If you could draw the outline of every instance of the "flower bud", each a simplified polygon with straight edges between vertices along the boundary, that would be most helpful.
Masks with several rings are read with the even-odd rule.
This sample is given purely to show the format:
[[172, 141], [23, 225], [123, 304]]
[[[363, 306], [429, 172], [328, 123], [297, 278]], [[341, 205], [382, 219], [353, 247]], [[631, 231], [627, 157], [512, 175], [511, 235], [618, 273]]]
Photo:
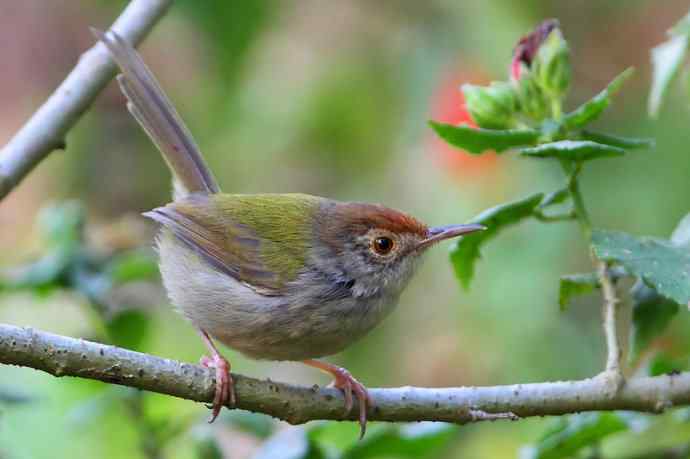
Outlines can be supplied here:
[[552, 97], [561, 98], [566, 94], [570, 84], [571, 78], [570, 52], [567, 44], [558, 28], [554, 28], [539, 48], [532, 65], [532, 71], [539, 85]]
[[537, 82], [534, 75], [529, 71], [522, 70], [520, 79], [514, 82], [516, 88], [520, 110], [523, 114], [536, 121], [541, 121], [549, 115], [550, 103], [548, 96], [542, 88]]
[[494, 82], [489, 86], [479, 86], [468, 84], [463, 85], [461, 89], [465, 98], [467, 108], [473, 120], [482, 128], [499, 129], [511, 127], [514, 121], [514, 115], [517, 109], [517, 99], [514, 88], [508, 82]]

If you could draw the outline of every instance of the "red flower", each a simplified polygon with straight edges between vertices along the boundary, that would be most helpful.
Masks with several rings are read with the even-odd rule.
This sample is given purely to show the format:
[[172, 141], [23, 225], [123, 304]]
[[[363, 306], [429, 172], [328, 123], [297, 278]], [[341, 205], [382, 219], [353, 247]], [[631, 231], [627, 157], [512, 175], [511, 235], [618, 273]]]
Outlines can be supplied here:
[[[431, 119], [445, 123], [457, 125], [464, 124], [476, 128], [477, 126], [467, 109], [460, 86], [467, 81], [487, 80], [476, 72], [469, 72], [457, 68], [443, 73], [439, 84], [431, 100]], [[497, 163], [497, 156], [492, 152], [476, 155], [470, 154], [448, 144], [432, 132], [429, 133], [429, 141], [434, 161], [451, 174], [465, 178], [481, 176], [494, 169]]]

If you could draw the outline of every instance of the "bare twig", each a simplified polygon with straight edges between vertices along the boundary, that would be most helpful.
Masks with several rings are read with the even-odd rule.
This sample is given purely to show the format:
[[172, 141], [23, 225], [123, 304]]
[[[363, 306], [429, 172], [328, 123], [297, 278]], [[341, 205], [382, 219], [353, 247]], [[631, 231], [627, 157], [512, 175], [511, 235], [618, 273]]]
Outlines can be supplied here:
[[[614, 393], [605, 379], [593, 378], [583, 380], [485, 387], [433, 388], [404, 387], [370, 390], [376, 406], [368, 419], [383, 421], [446, 421], [460, 424], [488, 419], [520, 417], [554, 415], [595, 410], [631, 410], [647, 412], [660, 412], [669, 407], [690, 404], [690, 373], [634, 378]], [[71, 376], [94, 379], [174, 396], [199, 402], [211, 402], [214, 394], [213, 372], [205, 368], [110, 346], [9, 325], [0, 325], [0, 363], [31, 367], [58, 376]], [[320, 419], [343, 420], [343, 397], [339, 391], [331, 388], [303, 387], [233, 375], [236, 385], [238, 408], [267, 414], [295, 424]], [[358, 410], [353, 409], [348, 419], [355, 420]]]
[[617, 330], [617, 314], [619, 301], [617, 297], [614, 282], [609, 272], [609, 268], [607, 263], [598, 259], [596, 262], [600, 285], [601, 285], [603, 299], [602, 314], [602, 323], [607, 345], [607, 354], [606, 371], [620, 373], [621, 371], [620, 363], [622, 356], [622, 352], [619, 341]]
[[[55, 149], [65, 149], [65, 135], [92, 103], [98, 94], [115, 75], [116, 68], [103, 45], [98, 43], [82, 55], [77, 65], [57, 89], [5, 146], [0, 152], [0, 201], [39, 163]], [[133, 44], [138, 44], [172, 3], [172, 0], [133, 0], [111, 27]]]

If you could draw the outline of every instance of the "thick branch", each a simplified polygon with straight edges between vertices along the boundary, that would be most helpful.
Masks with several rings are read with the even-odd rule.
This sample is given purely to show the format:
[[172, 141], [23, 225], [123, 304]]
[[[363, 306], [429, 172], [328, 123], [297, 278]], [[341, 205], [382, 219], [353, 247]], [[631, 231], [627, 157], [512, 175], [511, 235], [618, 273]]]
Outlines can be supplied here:
[[[413, 421], [428, 420], [464, 423], [491, 418], [476, 413], [514, 413], [521, 417], [565, 414], [586, 411], [615, 409], [658, 412], [672, 406], [690, 404], [690, 372], [677, 374], [630, 379], [618, 392], [611, 392], [609, 382], [604, 376], [583, 380], [488, 387], [430, 388], [407, 387], [370, 390], [377, 406], [368, 419], [384, 421]], [[73, 376], [99, 380], [170, 395], [199, 402], [210, 402], [213, 398], [213, 373], [205, 368], [106, 345], [50, 334], [32, 329], [0, 324], [0, 363], [31, 367], [58, 376]], [[268, 414], [292, 423], [300, 423], [319, 419], [342, 420], [344, 401], [340, 392], [332, 388], [302, 387], [234, 375], [239, 408]], [[356, 408], [348, 419], [355, 420]]]
[[[116, 68], [103, 45], [100, 42], [81, 56], [76, 66], [63, 82], [11, 140], [0, 150], [0, 201], [4, 198], [35, 166], [55, 149], [65, 148], [65, 135], [91, 104], [99, 93], [115, 75]], [[173, 0], [133, 0], [111, 27], [133, 44], [138, 44], [150, 30], [171, 4]]]

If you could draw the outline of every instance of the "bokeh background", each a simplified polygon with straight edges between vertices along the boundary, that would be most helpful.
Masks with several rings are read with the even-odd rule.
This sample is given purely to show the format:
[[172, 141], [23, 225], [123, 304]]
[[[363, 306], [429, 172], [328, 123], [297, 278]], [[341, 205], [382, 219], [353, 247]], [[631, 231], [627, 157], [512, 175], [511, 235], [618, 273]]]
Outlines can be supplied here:
[[[665, 39], [665, 31], [688, 11], [682, 0], [556, 1], [534, 0], [404, 1], [178, 1], [142, 46], [142, 52], [189, 125], [225, 192], [306, 192], [344, 200], [374, 201], [405, 210], [432, 224], [464, 222], [485, 208], [538, 191], [554, 190], [563, 180], [555, 164], [516, 158], [510, 155], [472, 157], [439, 142], [428, 127], [427, 120], [460, 121], [459, 84], [506, 79], [511, 50], [519, 38], [546, 17], [557, 17], [571, 46], [575, 75], [569, 108], [588, 98], [629, 65], [639, 69], [598, 124], [608, 132], [657, 138], [656, 149], [632, 153], [626, 160], [602, 160], [586, 170], [582, 185], [596, 226], [666, 237], [690, 207], [690, 113], [686, 97], [672, 97], [656, 122], [646, 117], [646, 98], [650, 81], [649, 49]], [[576, 226], [528, 223], [507, 231], [486, 247], [470, 292], [462, 291], [451, 270], [447, 244], [435, 249], [402, 298], [399, 308], [379, 329], [330, 361], [342, 364], [370, 387], [488, 385], [588, 377], [600, 371], [604, 358], [597, 297], [584, 297], [563, 313], [556, 304], [559, 275], [591, 270], [585, 245]], [[261, 451], [263, 440], [230, 416], [210, 427], [204, 424], [208, 411], [200, 404], [149, 394], [139, 394], [93, 382], [54, 378], [29, 369], [0, 367], [0, 458], [97, 457], [107, 458], [210, 457], [209, 440], [228, 458], [247, 458]], [[156, 228], [138, 214], [170, 200], [169, 174], [156, 151], [129, 115], [119, 92], [113, 83], [67, 137], [67, 150], [50, 155], [0, 206], [0, 267], [6, 268], [40, 257], [45, 243], [35, 223], [41, 207], [73, 198], [84, 205], [88, 247], [105, 254], [150, 246]], [[125, 5], [125, 1], [31, 0], [0, 3], [1, 80], [0, 91], [0, 144], [9, 139], [94, 42], [87, 26], [107, 27]], [[46, 294], [15, 292], [0, 294], [0, 322], [28, 326], [77, 337], [103, 339], [93, 307], [83, 294], [58, 289]], [[108, 307], [136, 304], [147, 317], [146, 334], [135, 344], [136, 350], [193, 362], [205, 351], [192, 327], [170, 310], [157, 280], [113, 291]], [[549, 424], [547, 419], [471, 425], [453, 430], [434, 458], [517, 458], [521, 446], [535, 441]], [[236, 372], [309, 385], [329, 382], [325, 376], [298, 364], [252, 361], [224, 348]], [[690, 439], [690, 429], [679, 431], [643, 435], [621, 434], [604, 444], [609, 457], [622, 457], [679, 435]], [[690, 343], [689, 322], [681, 316], [655, 346], [672, 354]], [[356, 426], [333, 423], [333, 436], [355, 441]], [[249, 421], [282, 432], [293, 427], [252, 416]], [[161, 436], [156, 430], [169, 432], [159, 451], [146, 444]]]

